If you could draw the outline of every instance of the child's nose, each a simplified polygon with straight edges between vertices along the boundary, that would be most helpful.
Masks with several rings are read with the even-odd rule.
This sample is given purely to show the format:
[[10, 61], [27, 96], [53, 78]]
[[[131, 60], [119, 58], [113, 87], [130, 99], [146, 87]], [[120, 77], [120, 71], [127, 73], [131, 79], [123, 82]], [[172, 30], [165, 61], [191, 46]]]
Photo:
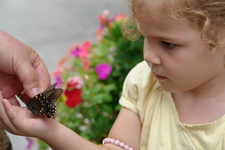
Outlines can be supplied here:
[[156, 48], [148, 46], [146, 47], [144, 47], [144, 60], [148, 62], [149, 63], [156, 65], [160, 65], [161, 63], [160, 56], [159, 58], [159, 53]]

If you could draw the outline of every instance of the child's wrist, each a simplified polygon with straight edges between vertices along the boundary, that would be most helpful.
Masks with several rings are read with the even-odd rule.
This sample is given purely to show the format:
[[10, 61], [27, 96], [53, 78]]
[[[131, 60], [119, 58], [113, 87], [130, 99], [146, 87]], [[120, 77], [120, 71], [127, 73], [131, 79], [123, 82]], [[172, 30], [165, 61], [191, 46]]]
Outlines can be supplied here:
[[57, 130], [59, 125], [59, 122], [58, 122], [53, 119], [48, 119], [47, 121], [49, 122], [45, 124], [45, 127], [43, 127], [43, 130], [36, 134], [39, 134], [34, 137], [40, 138], [39, 139], [44, 141], [45, 142], [46, 142], [57, 134], [58, 133], [55, 133], [59, 131]]

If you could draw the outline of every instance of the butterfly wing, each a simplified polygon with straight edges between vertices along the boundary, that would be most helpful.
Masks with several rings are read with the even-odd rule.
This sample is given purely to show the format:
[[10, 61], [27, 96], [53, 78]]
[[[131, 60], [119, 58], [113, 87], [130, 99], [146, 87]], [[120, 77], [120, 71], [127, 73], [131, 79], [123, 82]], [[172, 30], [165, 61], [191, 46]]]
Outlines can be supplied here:
[[57, 83], [55, 83], [53, 84], [44, 91], [43, 94], [44, 95], [47, 97], [50, 95], [51, 95], [51, 94], [55, 89], [55, 85], [56, 87]]
[[55, 115], [56, 111], [56, 106], [55, 104], [59, 96], [62, 94], [63, 90], [59, 88], [55, 89], [54, 89], [53, 93], [52, 91], [51, 93], [47, 98], [46, 100], [47, 106], [48, 107], [43, 109], [46, 110], [46, 116], [50, 118], [50, 117]]
[[42, 115], [47, 117], [50, 118], [55, 115], [56, 109], [55, 103], [60, 95], [62, 94], [63, 90], [59, 88], [55, 89], [55, 87], [57, 83], [54, 83], [42, 93], [39, 94], [32, 98], [30, 102], [27, 105], [29, 110], [31, 110], [34, 115], [38, 115], [37, 114], [35, 110], [39, 111]]
[[55, 89], [52, 93], [51, 91], [51, 93], [48, 97], [47, 95], [47, 99], [51, 101], [56, 102], [59, 97], [63, 92], [64, 91], [60, 88]]
[[35, 96], [30, 100], [30, 102], [26, 104], [29, 110], [31, 110], [34, 115], [38, 115], [37, 114], [35, 110], [38, 110], [40, 113], [41, 108], [42, 108], [40, 100], [41, 102], [43, 98], [42, 99], [43, 95], [44, 94], [39, 94]]

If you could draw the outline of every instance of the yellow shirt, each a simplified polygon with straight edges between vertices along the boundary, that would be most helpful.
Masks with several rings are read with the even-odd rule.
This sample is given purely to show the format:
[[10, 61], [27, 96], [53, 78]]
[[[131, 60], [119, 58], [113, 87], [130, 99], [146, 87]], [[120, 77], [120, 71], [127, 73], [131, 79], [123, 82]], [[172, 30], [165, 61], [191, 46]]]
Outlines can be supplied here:
[[194, 125], [188, 125], [180, 122], [174, 103], [171, 93], [166, 92], [161, 89], [157, 80], [152, 73], [145, 60], [131, 70], [127, 77], [125, 81], [121, 98], [119, 102], [122, 106], [127, 108], [139, 115], [142, 125], [141, 137], [140, 144], [140, 150], [225, 150], [225, 116], [218, 119], [211, 123]]

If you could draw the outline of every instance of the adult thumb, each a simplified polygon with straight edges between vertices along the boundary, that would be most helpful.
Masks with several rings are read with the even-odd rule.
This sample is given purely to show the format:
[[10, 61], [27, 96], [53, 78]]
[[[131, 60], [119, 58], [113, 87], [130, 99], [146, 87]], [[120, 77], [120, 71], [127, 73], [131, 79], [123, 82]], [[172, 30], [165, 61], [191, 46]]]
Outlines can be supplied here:
[[39, 56], [35, 58], [33, 62], [22, 61], [20, 65], [16, 68], [15, 72], [21, 82], [26, 93], [30, 98], [40, 93], [44, 90], [49, 86], [50, 80], [49, 74], [46, 67], [44, 63]]

